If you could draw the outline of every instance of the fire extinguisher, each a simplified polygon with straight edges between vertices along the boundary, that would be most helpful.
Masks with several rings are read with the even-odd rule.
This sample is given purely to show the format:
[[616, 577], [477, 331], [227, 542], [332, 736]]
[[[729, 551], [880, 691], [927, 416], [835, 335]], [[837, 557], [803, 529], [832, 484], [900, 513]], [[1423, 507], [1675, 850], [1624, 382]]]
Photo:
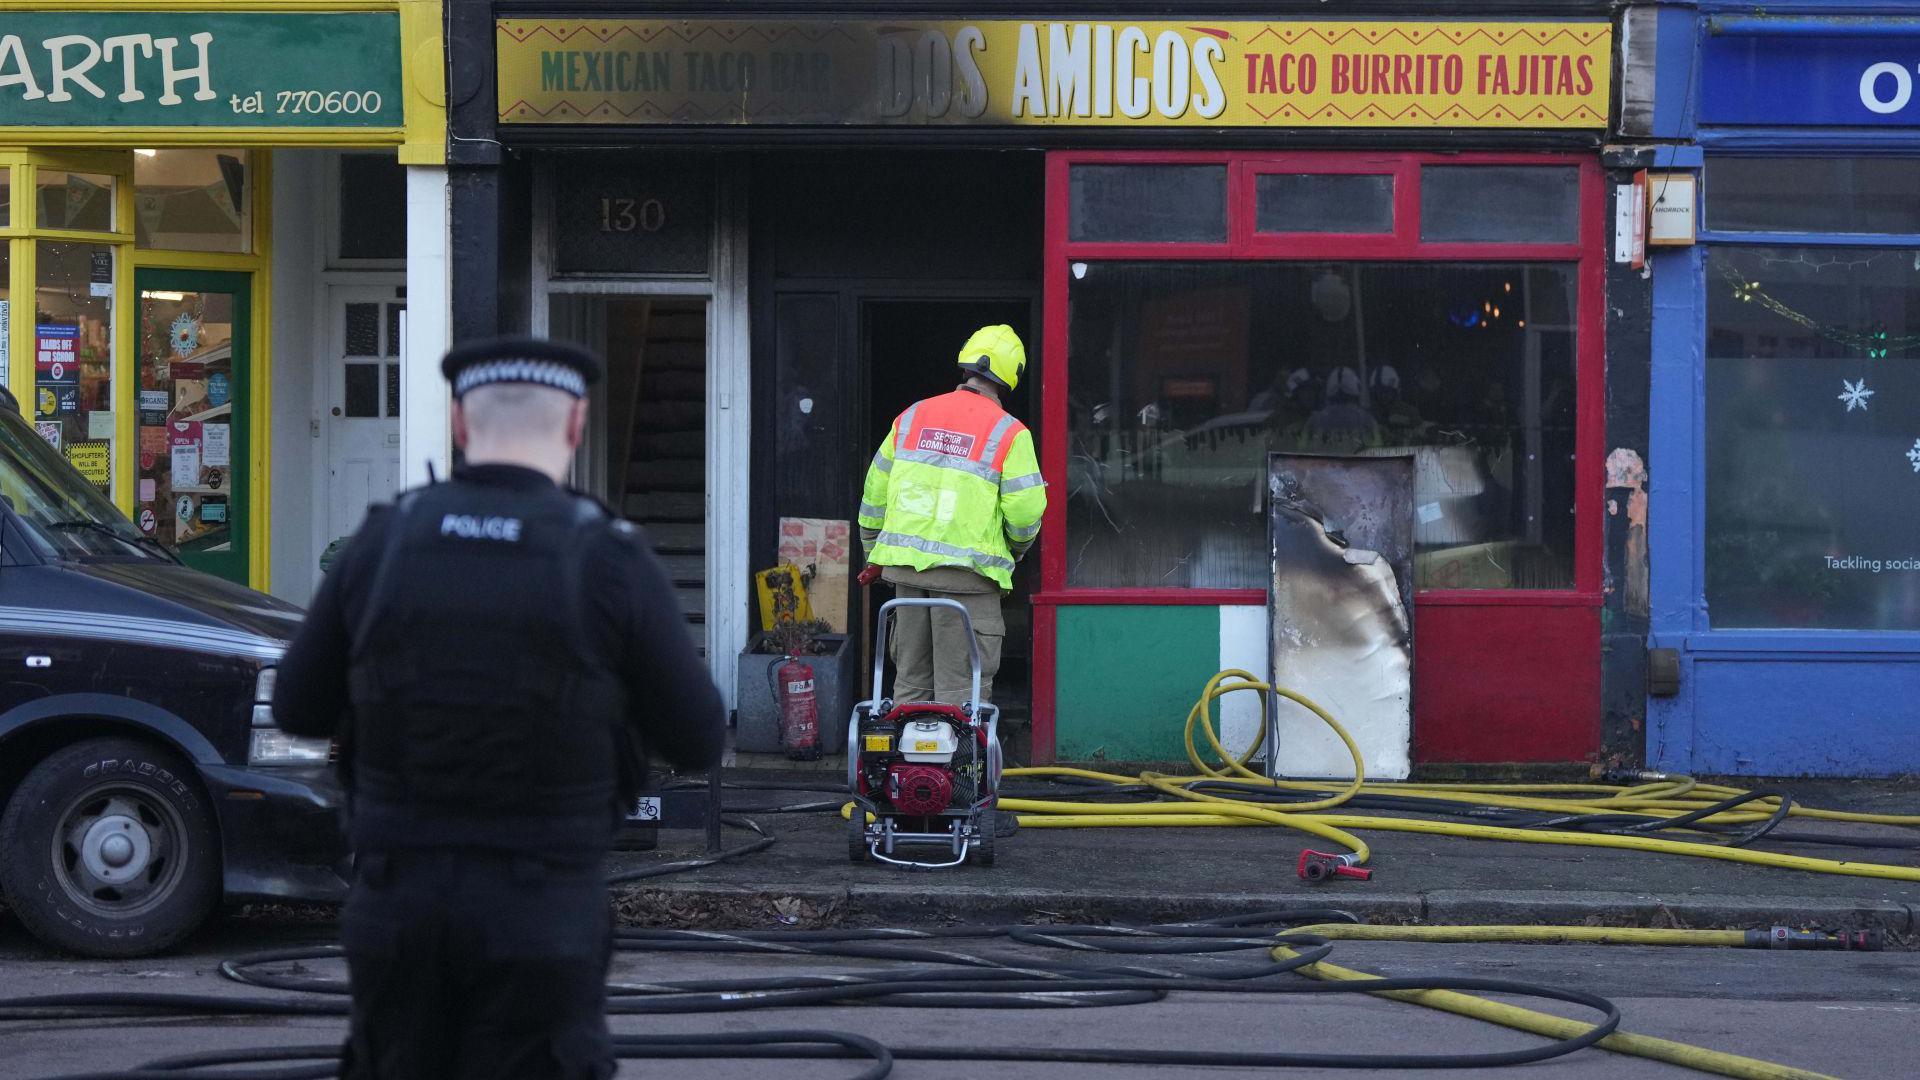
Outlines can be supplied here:
[[779, 707], [780, 741], [790, 760], [803, 761], [818, 760], [822, 755], [813, 667], [794, 656], [780, 657], [779, 666], [772, 671], [775, 681], [775, 698]]

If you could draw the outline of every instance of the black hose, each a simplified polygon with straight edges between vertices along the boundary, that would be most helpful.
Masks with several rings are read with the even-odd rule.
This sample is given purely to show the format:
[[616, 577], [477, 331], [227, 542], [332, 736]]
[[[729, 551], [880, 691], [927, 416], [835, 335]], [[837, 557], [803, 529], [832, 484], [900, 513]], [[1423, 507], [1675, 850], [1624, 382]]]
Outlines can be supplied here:
[[608, 885], [622, 884], [705, 867], [765, 850], [775, 844], [777, 839], [752, 820], [744, 817], [722, 817], [722, 823], [731, 827], [747, 829], [759, 835], [760, 839], [738, 847], [721, 851], [712, 855], [666, 863], [613, 874], [606, 879]]
[[[1581, 1035], [1517, 1050], [1471, 1054], [1223, 1052], [1091, 1047], [887, 1047], [864, 1037], [829, 1031], [742, 1032], [717, 1035], [617, 1036], [616, 1052], [627, 1058], [867, 1058], [871, 1063], [859, 1077], [884, 1077], [893, 1058], [954, 1062], [1008, 1061], [1246, 1068], [1293, 1067], [1389, 1069], [1497, 1067], [1557, 1057], [1593, 1044], [1619, 1027], [1618, 1009], [1598, 995], [1496, 979], [1426, 977], [1326, 982], [1299, 979], [1297, 970], [1327, 957], [1334, 945], [1322, 939], [1286, 932], [1289, 925], [1354, 920], [1350, 913], [1332, 909], [1295, 909], [1138, 928], [1081, 925], [719, 932], [642, 929], [619, 931], [615, 947], [626, 952], [692, 952], [799, 955], [888, 961], [895, 967], [866, 971], [610, 985], [609, 1015], [739, 1012], [758, 1009], [859, 1004], [961, 1009], [1111, 1006], [1156, 1001], [1173, 992], [1314, 995], [1438, 989], [1535, 997], [1593, 1008], [1604, 1019]], [[348, 1009], [345, 980], [263, 971], [264, 966], [338, 958], [337, 945], [267, 951], [229, 960], [219, 967], [225, 977], [252, 986], [320, 997], [106, 993], [49, 995], [0, 1001], [0, 1017], [120, 1018], [129, 1015], [344, 1015]], [[167, 1059], [136, 1070], [82, 1075], [136, 1080], [306, 1080], [334, 1075], [332, 1047], [284, 1047], [265, 1050], [205, 1053]], [[1259, 952], [1257, 963], [1210, 962], [1203, 975], [1137, 964], [1075, 963], [1045, 957], [1055, 952], [1160, 957]], [[1010, 959], [981, 955], [972, 946], [996, 942], [1038, 953]], [[268, 1071], [234, 1072], [232, 1065], [284, 1065]], [[1287, 944], [1297, 955], [1277, 959], [1274, 946]]]

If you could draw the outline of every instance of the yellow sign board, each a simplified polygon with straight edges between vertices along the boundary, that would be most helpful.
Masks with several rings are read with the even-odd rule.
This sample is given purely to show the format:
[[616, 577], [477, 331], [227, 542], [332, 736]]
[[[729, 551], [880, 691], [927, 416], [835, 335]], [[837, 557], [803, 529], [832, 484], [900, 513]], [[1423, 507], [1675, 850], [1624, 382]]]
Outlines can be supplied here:
[[1278, 21], [1274, 22], [768, 21], [737, 19], [508, 19], [497, 20], [499, 120], [504, 124], [627, 125], [1262, 127], [1603, 128], [1607, 125], [1612, 31], [1607, 21], [1531, 22]]
[[63, 451], [67, 459], [87, 482], [104, 489], [111, 483], [110, 443], [106, 441], [83, 441], [66, 443]]

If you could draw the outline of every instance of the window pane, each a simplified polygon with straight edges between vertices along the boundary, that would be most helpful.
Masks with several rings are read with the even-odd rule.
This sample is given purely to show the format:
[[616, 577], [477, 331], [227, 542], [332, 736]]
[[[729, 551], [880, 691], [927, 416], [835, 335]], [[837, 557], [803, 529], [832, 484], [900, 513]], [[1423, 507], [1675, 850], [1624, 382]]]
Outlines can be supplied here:
[[4, 166], [0, 166], [0, 227], [5, 227], [11, 225], [11, 168]]
[[1709, 228], [1734, 231], [1800, 231], [1854, 233], [1920, 233], [1920, 160], [1889, 158], [1713, 158], [1708, 169], [1709, 196], [1704, 203]]
[[406, 257], [406, 188], [405, 171], [392, 154], [346, 154], [340, 160], [340, 203], [338, 249], [342, 259], [399, 261]]
[[1267, 233], [1383, 234], [1393, 232], [1393, 175], [1294, 174], [1260, 174], [1256, 180], [1256, 231]]
[[345, 307], [345, 353], [349, 356], [379, 356], [381, 306], [377, 303], [347, 303]]
[[114, 260], [112, 246], [38, 240], [34, 338], [35, 360], [34, 416], [42, 436], [52, 442], [103, 492], [109, 490], [112, 453], [112, 417], [111, 358]]
[[640, 158], [622, 155], [594, 155], [567, 159], [556, 172], [553, 253], [556, 269], [568, 273], [650, 273], [705, 274], [710, 268], [714, 238], [714, 163], [712, 157], [689, 155], [656, 155]]
[[405, 308], [405, 303], [387, 303], [386, 308], [386, 356], [399, 356], [401, 349], [401, 315]]
[[250, 200], [248, 196], [248, 151], [241, 149], [171, 149], [135, 151], [135, 239], [140, 248], [219, 252], [245, 252], [250, 250]]
[[109, 232], [113, 227], [114, 190], [115, 178], [108, 174], [81, 173], [42, 168], [36, 172], [37, 218], [40, 228]]
[[1571, 243], [1577, 241], [1579, 173], [1576, 167], [1504, 166], [1425, 166], [1421, 173], [1421, 237], [1427, 241], [1534, 243]]
[[1070, 291], [1070, 451], [1067, 493], [1068, 583], [1080, 587], [1265, 587], [1269, 574], [1261, 484], [1268, 452], [1411, 453], [1416, 457], [1416, 583], [1423, 588], [1566, 588], [1572, 586], [1575, 422], [1575, 331], [1564, 320], [1574, 312], [1574, 269], [1557, 264], [1093, 263]]
[[1913, 502], [1920, 483], [1920, 250], [1718, 247], [1709, 254], [1706, 383], [1706, 597], [1713, 626], [1910, 630], [1920, 625], [1920, 568], [1915, 559]]
[[372, 418], [380, 416], [381, 386], [381, 363], [350, 363], [345, 366], [345, 416], [352, 418]]
[[1075, 241], [1196, 242], [1224, 242], [1227, 237], [1227, 169], [1218, 165], [1075, 165], [1070, 170], [1070, 239]]

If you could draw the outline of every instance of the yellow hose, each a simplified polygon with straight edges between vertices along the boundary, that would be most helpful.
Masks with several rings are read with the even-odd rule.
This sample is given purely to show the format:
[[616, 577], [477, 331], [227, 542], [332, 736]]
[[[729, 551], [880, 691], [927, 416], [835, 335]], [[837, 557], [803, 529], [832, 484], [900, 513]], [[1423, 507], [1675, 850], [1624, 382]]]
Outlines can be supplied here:
[[[1073, 767], [1007, 768], [1007, 777], [1061, 777], [1093, 780], [1124, 786], [1144, 784], [1177, 801], [1111, 802], [1001, 798], [998, 807], [1018, 814], [1022, 828], [1271, 825], [1293, 829], [1340, 846], [1356, 866], [1371, 857], [1367, 844], [1348, 830], [1394, 831], [1489, 840], [1652, 852], [1846, 876], [1920, 882], [1920, 867], [1826, 859], [1643, 836], [1512, 827], [1374, 815], [1331, 813], [1358, 794], [1376, 794], [1569, 815], [1628, 813], [1654, 820], [1693, 813], [1745, 792], [1684, 777], [1654, 777], [1634, 786], [1591, 784], [1444, 784], [1368, 782], [1362, 753], [1344, 727], [1321, 706], [1297, 692], [1262, 681], [1244, 670], [1228, 669], [1210, 679], [1187, 716], [1183, 740], [1194, 775], [1170, 776], [1149, 772], [1131, 776]], [[1346, 781], [1283, 780], [1265, 777], [1248, 766], [1268, 730], [1270, 695], [1292, 700], [1325, 722], [1346, 747], [1354, 763], [1353, 778]], [[1214, 724], [1213, 702], [1240, 690], [1261, 694], [1260, 724], [1248, 746], [1237, 754], [1222, 746]], [[1250, 789], [1325, 793], [1325, 797], [1278, 808], [1188, 787], [1199, 782]], [[1920, 816], [1848, 813], [1792, 805], [1788, 815], [1825, 820], [1907, 826], [1920, 825]], [[1737, 825], [1765, 821], [1779, 810], [1779, 798], [1770, 796], [1700, 820], [1700, 824]], [[1202, 741], [1214, 760], [1202, 753]]]
[[[1618, 1031], [1597, 1042], [1596, 1047], [1744, 1080], [1835, 1080], [1827, 1075], [1678, 1042]], [[1426, 990], [1418, 991], [1375, 991], [1375, 996], [1407, 1002], [1561, 1040], [1576, 1037], [1592, 1029], [1591, 1025], [1454, 991]], [[1380, 978], [1322, 961], [1300, 969], [1301, 974], [1328, 981], [1362, 981]], [[1294, 959], [1299, 954], [1282, 945], [1271, 951], [1276, 959]], [[1575, 928], [1465, 928], [1461, 929], [1522, 929], [1563, 930]]]

